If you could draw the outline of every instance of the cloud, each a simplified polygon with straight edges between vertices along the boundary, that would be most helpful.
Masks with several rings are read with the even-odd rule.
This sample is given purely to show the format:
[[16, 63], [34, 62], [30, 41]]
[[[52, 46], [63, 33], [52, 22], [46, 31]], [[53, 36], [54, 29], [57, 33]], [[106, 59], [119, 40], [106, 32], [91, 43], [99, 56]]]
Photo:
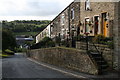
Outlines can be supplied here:
[[36, 16], [45, 17], [49, 16], [48, 17], [57, 15], [59, 13], [73, 1], [74, 0], [0, 0], [0, 17], [7, 16]]
[[60, 4], [57, 3], [59, 2], [30, 2], [28, 3], [29, 7], [25, 10], [28, 10], [27, 14], [29, 15], [38, 16], [42, 15], [43, 16], [54, 15], [61, 10]]

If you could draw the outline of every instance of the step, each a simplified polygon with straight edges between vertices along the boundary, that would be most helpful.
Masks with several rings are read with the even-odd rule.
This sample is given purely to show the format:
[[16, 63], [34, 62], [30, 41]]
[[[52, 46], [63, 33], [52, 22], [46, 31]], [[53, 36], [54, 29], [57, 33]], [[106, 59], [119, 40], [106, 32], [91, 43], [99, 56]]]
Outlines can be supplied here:
[[104, 59], [100, 56], [93, 56], [93, 58], [99, 58]]
[[103, 56], [100, 54], [90, 54], [93, 56]]
[[103, 58], [101, 57], [92, 57], [95, 59], [103, 60]]
[[107, 63], [104, 61], [102, 62], [97, 62], [98, 65], [105, 65]]
[[95, 61], [98, 62], [106, 62], [103, 60], [98, 60], [100, 61]]
[[109, 66], [107, 65], [99, 65], [99, 68], [101, 69], [105, 69]]
[[103, 59], [100, 57], [93, 57], [94, 59], [98, 61], [102, 61]]
[[92, 55], [97, 55], [101, 56], [101, 54], [97, 53], [98, 54], [94, 53], [89, 53]]
[[90, 52], [91, 55], [93, 59], [94, 59], [98, 66], [99, 70], [103, 70], [102, 71], [108, 68], [108, 66], [106, 62], [105, 62], [103, 57], [101, 56], [103, 55], [96, 52]]
[[91, 54], [100, 54], [96, 52], [95, 52], [91, 52]]
[[92, 57], [101, 57], [103, 56], [97, 55], [92, 55]]

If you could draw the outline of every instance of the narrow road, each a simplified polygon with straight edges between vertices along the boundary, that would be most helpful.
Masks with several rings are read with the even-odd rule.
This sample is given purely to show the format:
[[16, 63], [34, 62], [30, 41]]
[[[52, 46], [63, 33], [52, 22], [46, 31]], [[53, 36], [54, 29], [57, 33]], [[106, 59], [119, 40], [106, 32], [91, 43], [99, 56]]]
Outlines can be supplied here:
[[75, 78], [71, 75], [70, 75], [56, 71], [40, 65], [33, 62], [24, 57], [23, 54], [18, 53], [20, 54], [15, 54], [15, 55], [9, 58], [4, 58], [2, 61], [2, 77], [5, 78]]

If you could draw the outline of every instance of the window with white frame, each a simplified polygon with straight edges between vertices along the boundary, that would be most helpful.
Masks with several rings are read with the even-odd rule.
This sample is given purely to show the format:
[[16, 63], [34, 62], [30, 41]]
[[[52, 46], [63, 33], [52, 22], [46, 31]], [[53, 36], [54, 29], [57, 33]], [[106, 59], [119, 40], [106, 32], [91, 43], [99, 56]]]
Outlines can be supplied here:
[[51, 25], [50, 28], [50, 32], [54, 31], [53, 30], [53, 25]]
[[65, 16], [66, 15], [62, 14], [61, 19], [61, 24], [64, 25], [65, 20]]
[[85, 10], [90, 10], [90, 0], [86, 0], [85, 3]]
[[74, 9], [71, 9], [71, 19], [74, 19]]

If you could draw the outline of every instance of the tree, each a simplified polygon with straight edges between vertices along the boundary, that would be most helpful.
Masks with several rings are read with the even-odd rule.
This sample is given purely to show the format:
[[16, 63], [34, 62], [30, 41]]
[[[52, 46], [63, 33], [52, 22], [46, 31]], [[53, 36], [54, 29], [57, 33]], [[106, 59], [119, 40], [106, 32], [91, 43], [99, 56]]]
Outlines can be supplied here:
[[13, 36], [11, 31], [6, 29], [3, 29], [2, 32], [2, 50], [4, 51], [6, 49], [14, 50], [14, 49], [16, 46], [16, 41], [14, 37]]

